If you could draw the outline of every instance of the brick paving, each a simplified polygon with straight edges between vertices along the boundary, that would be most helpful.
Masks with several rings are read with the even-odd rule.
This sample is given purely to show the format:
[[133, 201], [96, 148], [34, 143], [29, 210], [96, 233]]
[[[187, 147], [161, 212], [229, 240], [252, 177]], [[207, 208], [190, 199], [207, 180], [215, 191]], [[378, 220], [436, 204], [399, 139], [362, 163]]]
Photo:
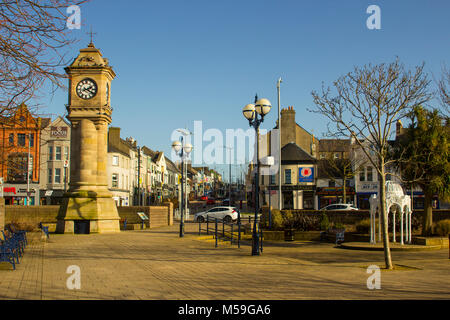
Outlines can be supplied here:
[[[450, 299], [450, 264], [448, 249], [419, 252], [392, 252], [394, 263], [402, 266], [401, 270], [381, 271], [381, 290], [368, 290], [366, 284], [368, 276], [365, 269], [371, 264], [384, 265], [383, 253], [340, 249], [331, 244], [307, 242], [266, 242], [262, 256], [252, 258], [249, 242], [239, 248], [223, 243], [216, 249], [213, 242], [197, 237], [195, 225], [187, 223], [186, 236], [180, 239], [178, 235], [179, 225], [143, 231], [128, 231], [113, 235], [52, 235], [48, 242], [41, 241], [39, 234], [30, 234], [31, 241], [20, 264], [15, 272], [7, 263], [0, 263], [0, 299], [9, 299], [186, 299], [190, 300], [211, 299], [276, 300], [295, 299]], [[65, 284], [69, 276], [66, 271], [72, 264], [81, 268], [81, 290], [69, 290]]]

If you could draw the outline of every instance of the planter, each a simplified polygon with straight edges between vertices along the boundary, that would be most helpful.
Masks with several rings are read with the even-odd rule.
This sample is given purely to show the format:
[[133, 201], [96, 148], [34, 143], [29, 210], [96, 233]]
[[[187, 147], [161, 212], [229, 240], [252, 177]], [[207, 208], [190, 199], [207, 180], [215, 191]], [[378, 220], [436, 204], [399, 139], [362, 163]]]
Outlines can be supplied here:
[[295, 239], [295, 229], [291, 228], [287, 229], [285, 229], [284, 232], [284, 240], [287, 241], [294, 241]]

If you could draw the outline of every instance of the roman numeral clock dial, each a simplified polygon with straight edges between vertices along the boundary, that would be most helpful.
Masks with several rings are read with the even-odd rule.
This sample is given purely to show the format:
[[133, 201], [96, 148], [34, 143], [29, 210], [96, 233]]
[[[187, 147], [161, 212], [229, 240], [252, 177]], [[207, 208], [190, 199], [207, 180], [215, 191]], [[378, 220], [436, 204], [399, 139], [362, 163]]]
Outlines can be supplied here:
[[87, 100], [93, 98], [97, 93], [97, 85], [94, 80], [90, 79], [87, 78], [82, 80], [77, 84], [76, 91], [78, 96], [83, 99]]

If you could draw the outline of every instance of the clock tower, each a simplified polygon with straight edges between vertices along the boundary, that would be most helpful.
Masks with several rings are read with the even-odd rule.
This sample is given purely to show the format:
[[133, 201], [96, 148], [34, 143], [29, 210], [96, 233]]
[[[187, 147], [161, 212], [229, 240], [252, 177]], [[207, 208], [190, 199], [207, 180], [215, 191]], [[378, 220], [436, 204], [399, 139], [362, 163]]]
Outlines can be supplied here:
[[111, 122], [112, 109], [110, 105], [110, 91], [111, 81], [115, 78], [115, 74], [108, 61], [91, 42], [86, 49], [81, 49], [78, 56], [69, 67], [65, 68], [69, 81], [69, 93], [67, 109], [68, 114], [67, 118], [71, 123], [70, 178], [70, 187], [59, 210], [57, 228], [57, 233], [101, 233], [120, 232], [119, 217], [116, 205], [108, 189], [107, 170], [107, 134], [108, 126]]

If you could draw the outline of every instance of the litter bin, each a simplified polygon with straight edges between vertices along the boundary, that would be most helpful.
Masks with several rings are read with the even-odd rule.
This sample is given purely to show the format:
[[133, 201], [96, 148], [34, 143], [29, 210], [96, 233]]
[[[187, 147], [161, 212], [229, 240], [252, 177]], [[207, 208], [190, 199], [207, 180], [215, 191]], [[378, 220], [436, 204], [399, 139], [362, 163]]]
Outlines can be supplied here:
[[285, 229], [284, 231], [284, 235], [285, 241], [294, 241], [295, 239], [295, 229], [289, 228], [291, 229]]

